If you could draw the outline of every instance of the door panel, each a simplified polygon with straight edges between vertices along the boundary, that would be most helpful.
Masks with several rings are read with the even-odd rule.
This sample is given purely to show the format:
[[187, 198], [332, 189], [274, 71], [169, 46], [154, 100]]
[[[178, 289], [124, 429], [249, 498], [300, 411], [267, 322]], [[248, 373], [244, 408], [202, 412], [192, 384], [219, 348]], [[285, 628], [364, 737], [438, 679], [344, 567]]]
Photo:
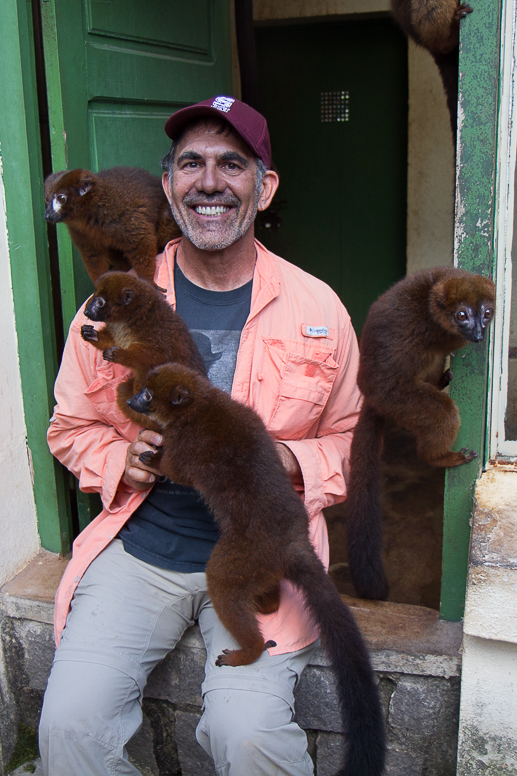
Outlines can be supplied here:
[[117, 165], [128, 165], [128, 159], [138, 159], [141, 166], [159, 175], [157, 164], [160, 151], [166, 152], [169, 144], [168, 139], [164, 135], [164, 125], [171, 113], [178, 105], [113, 105], [109, 106], [101, 102], [90, 102], [88, 116], [90, 143], [90, 156], [92, 167], [98, 170]]
[[207, 55], [211, 53], [212, 44], [211, 31], [213, 22], [211, 17], [213, 4], [206, 0], [191, 0], [186, 14], [184, 0], [165, 0], [161, 2], [131, 4], [129, 14], [127, 0], [112, 0], [108, 3], [103, 0], [91, 0], [86, 5], [88, 32], [114, 37], [118, 40], [129, 40], [154, 44], [161, 43], [164, 47], [182, 52], [190, 51]]

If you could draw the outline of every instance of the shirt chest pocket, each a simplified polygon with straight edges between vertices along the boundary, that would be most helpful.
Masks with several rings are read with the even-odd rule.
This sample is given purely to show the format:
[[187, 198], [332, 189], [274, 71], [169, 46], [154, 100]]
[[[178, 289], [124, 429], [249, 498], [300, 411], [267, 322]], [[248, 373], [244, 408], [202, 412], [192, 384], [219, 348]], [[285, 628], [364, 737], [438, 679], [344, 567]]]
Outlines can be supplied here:
[[335, 380], [338, 366], [332, 357], [332, 351], [316, 346], [301, 353], [294, 351], [291, 343], [275, 341], [265, 341], [266, 348], [263, 381], [263, 388], [269, 397], [269, 406], [270, 418], [266, 427], [277, 439], [296, 440], [303, 439], [317, 422], [326, 404]]

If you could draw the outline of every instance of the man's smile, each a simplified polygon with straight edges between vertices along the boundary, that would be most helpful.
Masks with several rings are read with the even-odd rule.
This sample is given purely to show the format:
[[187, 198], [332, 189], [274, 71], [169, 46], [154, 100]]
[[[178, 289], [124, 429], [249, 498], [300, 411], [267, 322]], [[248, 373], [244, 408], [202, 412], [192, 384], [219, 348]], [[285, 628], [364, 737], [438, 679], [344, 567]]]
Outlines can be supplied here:
[[193, 208], [196, 213], [200, 215], [209, 216], [215, 216], [223, 214], [229, 211], [231, 208], [228, 206], [219, 205], [215, 206], [208, 206], [198, 205]]

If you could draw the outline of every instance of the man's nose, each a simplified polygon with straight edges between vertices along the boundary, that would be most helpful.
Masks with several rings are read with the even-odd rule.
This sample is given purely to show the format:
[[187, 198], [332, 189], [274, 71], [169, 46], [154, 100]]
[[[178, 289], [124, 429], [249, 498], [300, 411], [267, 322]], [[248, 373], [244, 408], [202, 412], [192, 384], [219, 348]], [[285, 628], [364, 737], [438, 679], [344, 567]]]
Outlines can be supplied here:
[[203, 166], [201, 174], [197, 180], [196, 184], [198, 191], [202, 191], [208, 194], [224, 190], [226, 186], [222, 175], [216, 163], [209, 161]]

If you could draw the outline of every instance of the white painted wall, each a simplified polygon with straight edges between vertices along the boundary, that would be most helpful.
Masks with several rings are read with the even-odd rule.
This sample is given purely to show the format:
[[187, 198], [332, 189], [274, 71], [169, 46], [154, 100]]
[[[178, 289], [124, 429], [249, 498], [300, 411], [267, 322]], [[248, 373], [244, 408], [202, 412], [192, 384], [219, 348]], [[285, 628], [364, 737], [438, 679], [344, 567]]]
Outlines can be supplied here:
[[460, 724], [458, 776], [478, 776], [506, 774], [510, 776], [517, 774], [517, 645], [498, 641], [489, 641], [483, 638], [465, 636], [463, 648], [461, 698], [461, 719]]
[[13, 303], [5, 209], [4, 187], [0, 169], [0, 360], [2, 365], [0, 384], [0, 479], [0, 585], [13, 576], [36, 554], [40, 545], [37, 529], [36, 515], [26, 442], [26, 432], [23, 410]]
[[436, 266], [452, 266], [454, 247], [454, 147], [445, 95], [437, 66], [429, 53], [409, 40], [408, 56], [409, 78], [408, 161], [407, 260], [407, 273]]
[[458, 761], [458, 776], [496, 776], [500, 774], [517, 775], [517, 470], [512, 466], [489, 469], [483, 474], [476, 487], [464, 628]]

